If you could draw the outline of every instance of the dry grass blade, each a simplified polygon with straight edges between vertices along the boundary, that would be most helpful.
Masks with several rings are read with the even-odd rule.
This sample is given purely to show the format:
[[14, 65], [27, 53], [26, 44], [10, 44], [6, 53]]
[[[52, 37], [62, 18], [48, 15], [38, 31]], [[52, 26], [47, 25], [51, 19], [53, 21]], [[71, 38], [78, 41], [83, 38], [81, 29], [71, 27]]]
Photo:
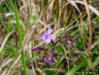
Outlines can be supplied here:
[[64, 74], [65, 71], [61, 69], [53, 68], [46, 68], [42, 70], [44, 71], [48, 71], [46, 70], [52, 71], [63, 72]]
[[98, 17], [99, 15], [99, 11], [92, 6], [90, 5], [88, 5], [91, 11], [93, 11]]
[[0, 6], [4, 1], [6, 0], [1, 0], [0, 2]]
[[86, 10], [88, 15], [89, 27], [89, 35], [90, 39], [89, 37], [88, 48], [88, 55], [90, 52], [92, 41], [92, 31], [91, 18], [90, 11], [88, 7], [87, 1], [85, 0], [83, 0], [85, 4]]
[[99, 40], [98, 40], [91, 46], [91, 50], [95, 48], [95, 46], [99, 44]]
[[[35, 71], [34, 65], [31, 61], [32, 71], [31, 69], [29, 70], [28, 68], [28, 75], [37, 75]], [[29, 45], [30, 51], [29, 50], [29, 55], [32, 59], [32, 54], [31, 47], [32, 49], [31, 45], [32, 43], [30, 41]], [[30, 71], [30, 72], [29, 73], [29, 71]]]
[[[99, 12], [96, 8], [91, 5], [88, 4], [88, 8], [98, 16], [99, 16]], [[78, 1], [78, 0], [74, 2], [79, 3], [85, 5], [85, 3], [81, 1]]]
[[6, 75], [7, 70], [3, 70], [5, 71], [0, 75]]
[[67, 6], [70, 2], [72, 6], [73, 5], [77, 10], [80, 14], [81, 26], [81, 35], [83, 35], [83, 25], [82, 14], [77, 5], [75, 1], [71, 0], [67, 0], [69, 1], [64, 5]]
[[9, 33], [8, 34], [5, 38], [0, 48], [0, 54], [2, 50], [8, 39], [14, 31], [13, 31]]
[[75, 2], [76, 1], [68, 0], [68, 3], [64, 4], [67, 5], [70, 3], [76, 8], [79, 13], [81, 13], [78, 7]]
[[42, 75], [47, 75], [39, 68], [37, 68], [37, 72], [38, 70], [41, 74]]
[[4, 67], [10, 63], [13, 59], [9, 59], [8, 61], [1, 65], [0, 70], [1, 71], [3, 67]]
[[4, 14], [5, 17], [7, 17], [15, 15], [15, 13], [8, 13]]
[[7, 74], [5, 75], [10, 75], [10, 73], [13, 69], [18, 61], [20, 60], [21, 56], [21, 54], [15, 61], [10, 68]]

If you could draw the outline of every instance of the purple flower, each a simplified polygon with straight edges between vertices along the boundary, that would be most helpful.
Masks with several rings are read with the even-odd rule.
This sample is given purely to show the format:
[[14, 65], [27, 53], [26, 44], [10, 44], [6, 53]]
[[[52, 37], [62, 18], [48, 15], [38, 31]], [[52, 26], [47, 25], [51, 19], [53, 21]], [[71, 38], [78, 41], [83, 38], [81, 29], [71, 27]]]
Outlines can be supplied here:
[[63, 40], [62, 43], [63, 45], [67, 45], [67, 43], [68, 45], [67, 40]]
[[44, 61], [49, 64], [56, 64], [52, 62], [53, 61], [45, 58], [44, 57]]
[[49, 59], [46, 59], [46, 54], [44, 54], [43, 53], [42, 58], [46, 63], [51, 64], [56, 64], [52, 62], [53, 57], [54, 55], [54, 51], [52, 50], [50, 50], [50, 55]]
[[51, 34], [53, 30], [50, 28], [49, 28], [47, 32], [42, 36], [42, 40], [45, 40], [46, 43], [50, 43], [52, 41], [50, 40], [55, 40], [56, 38], [57, 37], [53, 34]]
[[42, 58], [45, 62], [49, 64], [53, 64], [52, 60], [46, 59], [46, 55], [44, 54], [43, 53]]
[[32, 48], [32, 51], [40, 50], [44, 50], [44, 48], [42, 47], [35, 47], [37, 48]]
[[52, 50], [54, 49], [50, 50], [50, 55], [49, 60], [52, 60], [54, 56], [54, 51]]

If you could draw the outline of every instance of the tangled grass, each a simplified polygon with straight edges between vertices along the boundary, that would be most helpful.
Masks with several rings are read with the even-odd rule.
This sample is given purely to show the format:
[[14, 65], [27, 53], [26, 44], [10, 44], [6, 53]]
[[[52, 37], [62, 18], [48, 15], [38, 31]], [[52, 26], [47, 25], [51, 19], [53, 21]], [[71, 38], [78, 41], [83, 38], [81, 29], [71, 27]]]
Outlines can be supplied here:
[[[83, 75], [81, 74], [88, 75], [99, 75], [99, 0], [49, 0], [0, 0], [0, 75], [52, 75]], [[43, 34], [46, 33], [46, 32], [48, 28], [52, 28], [53, 30], [53, 34], [56, 35], [56, 40], [50, 43], [46, 44], [46, 42], [41, 39]], [[54, 55], [52, 61], [56, 64], [49, 64], [47, 63], [43, 60], [41, 58], [43, 54], [46, 54], [47, 59], [50, 55], [50, 50], [53, 49], [54, 51]], [[42, 47], [45, 49], [42, 51], [33, 51], [30, 49], [35, 48], [39, 48], [37, 47]]]

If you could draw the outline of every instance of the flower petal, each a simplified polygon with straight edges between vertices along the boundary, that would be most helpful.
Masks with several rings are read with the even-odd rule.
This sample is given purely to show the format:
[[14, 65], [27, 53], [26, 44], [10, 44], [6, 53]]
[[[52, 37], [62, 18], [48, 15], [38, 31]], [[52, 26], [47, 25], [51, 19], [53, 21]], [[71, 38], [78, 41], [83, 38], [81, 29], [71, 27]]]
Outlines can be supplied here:
[[45, 58], [44, 57], [44, 61], [49, 64], [56, 64], [52, 62], [52, 61]]
[[55, 40], [56, 39], [56, 35], [54, 34], [51, 35], [51, 40]]
[[49, 38], [45, 40], [47, 42], [45, 43], [50, 43], [51, 41], [51, 39]]
[[40, 50], [44, 50], [44, 48], [42, 47], [38, 47], [30, 49], [33, 51]]
[[49, 28], [47, 32], [49, 34], [51, 34], [53, 30], [50, 28]]
[[46, 33], [42, 36], [42, 40], [46, 40], [47, 33], [46, 35]]
[[52, 60], [54, 56], [54, 51], [52, 50], [54, 49], [50, 50], [50, 55], [49, 60]]

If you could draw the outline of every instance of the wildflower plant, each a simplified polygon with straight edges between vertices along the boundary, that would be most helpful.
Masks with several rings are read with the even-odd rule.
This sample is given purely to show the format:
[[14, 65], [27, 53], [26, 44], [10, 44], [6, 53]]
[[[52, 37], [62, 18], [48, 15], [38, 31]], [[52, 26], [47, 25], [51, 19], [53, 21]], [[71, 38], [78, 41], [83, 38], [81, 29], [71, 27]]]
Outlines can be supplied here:
[[43, 59], [46, 63], [51, 64], [56, 64], [52, 62], [54, 55], [54, 50], [56, 46], [57, 43], [60, 42], [61, 42], [61, 44], [65, 46], [69, 46], [72, 47], [73, 45], [73, 44], [78, 37], [78, 35], [76, 35], [73, 37], [70, 35], [66, 33], [62, 36], [60, 38], [57, 42], [56, 39], [56, 35], [51, 33], [54, 31], [50, 28], [46, 31], [48, 32], [45, 32], [42, 36], [42, 40], [44, 40], [47, 45], [49, 43], [50, 48], [49, 46], [48, 48], [48, 49], [47, 49], [43, 47], [40, 47], [32, 48], [32, 51], [36, 51], [37, 50], [42, 51], [48, 51], [49, 48], [50, 51], [49, 52], [49, 58], [46, 57], [47, 53], [45, 53], [43, 52], [42, 57], [41, 55], [42, 61]]
[[[50, 43], [53, 44], [55, 39], [56, 39], [56, 35], [55, 34], [51, 34], [53, 30], [50, 28], [49, 28], [46, 33], [45, 32], [43, 36], [42, 37], [42, 41], [43, 39], [46, 43], [46, 44]], [[50, 53], [49, 59], [47, 59], [46, 54], [42, 54], [42, 58], [46, 63], [51, 64], [56, 64], [52, 62], [52, 60], [54, 56], [54, 49], [53, 48], [55, 47], [53, 47], [51, 48], [49, 53]], [[41, 47], [35, 47], [37, 48], [32, 48], [32, 52], [33, 51], [39, 50], [42, 51], [47, 50], [45, 48]]]

